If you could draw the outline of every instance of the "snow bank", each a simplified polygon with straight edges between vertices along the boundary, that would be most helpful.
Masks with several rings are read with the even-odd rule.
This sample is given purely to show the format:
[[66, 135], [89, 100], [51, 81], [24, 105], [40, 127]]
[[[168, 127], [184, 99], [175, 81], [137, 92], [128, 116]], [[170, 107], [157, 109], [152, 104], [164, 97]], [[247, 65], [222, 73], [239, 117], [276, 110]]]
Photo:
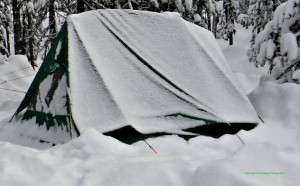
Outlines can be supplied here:
[[236, 153], [224, 159], [215, 161], [211, 163], [202, 166], [198, 168], [194, 176], [193, 185], [197, 186], [200, 183], [206, 185], [225, 186], [240, 185], [238, 186], [261, 185], [297, 185], [300, 180], [296, 173], [300, 170], [296, 167], [300, 165], [299, 160], [299, 148], [288, 148], [272, 143], [261, 143], [263, 144], [248, 145]]
[[[295, 146], [290, 146], [270, 142], [254, 141], [258, 135], [254, 139], [256, 129], [247, 137], [241, 133], [242, 138], [246, 141], [246, 146], [243, 146], [236, 136], [226, 135], [219, 139], [215, 139], [207, 137], [199, 137], [187, 142], [176, 136], [169, 136], [153, 139], [148, 141], [158, 151], [158, 155], [154, 154], [143, 141], [131, 146], [123, 144], [115, 139], [101, 134], [93, 129], [88, 129], [82, 136], [66, 144], [57, 146], [47, 150], [37, 150], [0, 141], [1, 184], [13, 186], [18, 185], [63, 185], [67, 186], [86, 185], [97, 185], [130, 186], [135, 185], [180, 186], [213, 185], [217, 186], [226, 185], [262, 185], [266, 183], [274, 185], [296, 185], [299, 181], [297, 174], [300, 170], [299, 157], [300, 149]], [[287, 136], [288, 140], [295, 140], [291, 136]], [[267, 133], [266, 129], [261, 133]]]
[[26, 91], [34, 76], [36, 72], [33, 71], [26, 57], [21, 55], [16, 55], [11, 57], [0, 65], [0, 118], [12, 116], [17, 107], [25, 94], [21, 92], [26, 92]]
[[299, 109], [300, 107], [300, 101], [299, 97], [300, 93], [300, 85], [291, 83], [278, 84], [273, 82], [267, 81], [261, 85], [255, 90], [249, 94], [249, 99], [250, 99], [258, 114], [265, 120], [273, 125], [277, 125], [285, 127], [294, 128], [299, 127], [300, 115]]

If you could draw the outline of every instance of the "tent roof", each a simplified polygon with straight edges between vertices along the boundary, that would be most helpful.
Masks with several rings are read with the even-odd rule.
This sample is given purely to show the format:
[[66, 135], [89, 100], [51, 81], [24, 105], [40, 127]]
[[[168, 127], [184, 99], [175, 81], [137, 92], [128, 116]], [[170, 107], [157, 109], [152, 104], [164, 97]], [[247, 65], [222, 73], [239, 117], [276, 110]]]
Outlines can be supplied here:
[[144, 133], [163, 132], [171, 132], [180, 133], [181, 130], [215, 122], [232, 123], [257, 123], [257, 116], [246, 96], [242, 94], [233, 74], [228, 65], [211, 32], [181, 19], [179, 15], [172, 13], [161, 14], [148, 12], [124, 10], [98, 10], [70, 16], [67, 21], [68, 27], [70, 102], [72, 106], [73, 118], [80, 132], [89, 127], [95, 128], [101, 132], [109, 132], [125, 126], [130, 125], [140, 132]]

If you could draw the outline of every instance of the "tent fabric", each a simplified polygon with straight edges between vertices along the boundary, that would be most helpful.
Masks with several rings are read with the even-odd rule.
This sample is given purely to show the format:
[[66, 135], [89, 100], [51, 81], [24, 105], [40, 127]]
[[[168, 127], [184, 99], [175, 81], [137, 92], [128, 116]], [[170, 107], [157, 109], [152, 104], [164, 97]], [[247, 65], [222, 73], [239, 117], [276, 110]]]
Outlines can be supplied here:
[[[241, 128], [250, 129], [252, 125], [258, 123], [256, 114], [247, 97], [243, 95], [229, 67], [212, 34], [208, 31], [184, 20], [179, 15], [172, 13], [163, 14], [139, 11], [125, 10], [98, 10], [69, 16], [67, 20], [28, 91], [17, 112], [21, 111], [26, 108], [31, 111], [24, 119], [37, 116], [33, 112], [39, 113], [44, 112], [44, 116], [66, 116], [63, 120], [52, 122], [51, 126], [45, 121], [41, 123], [53, 128], [53, 124], [57, 123], [68, 132], [74, 128], [80, 132], [91, 127], [102, 133], [111, 133], [129, 126], [140, 134], [169, 133], [174, 134], [189, 135], [195, 132], [201, 133], [201, 129], [197, 130], [188, 130], [202, 126], [213, 125], [217, 127], [225, 123], [227, 128], [231, 124], [235, 124], [235, 132]], [[41, 107], [32, 106], [38, 96]], [[61, 76], [55, 75], [61, 72]]]

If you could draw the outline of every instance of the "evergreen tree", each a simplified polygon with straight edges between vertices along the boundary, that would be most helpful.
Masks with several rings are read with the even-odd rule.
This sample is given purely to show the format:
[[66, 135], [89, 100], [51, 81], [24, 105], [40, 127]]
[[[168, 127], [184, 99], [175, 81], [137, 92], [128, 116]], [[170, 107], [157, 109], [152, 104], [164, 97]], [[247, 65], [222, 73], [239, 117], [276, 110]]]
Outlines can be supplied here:
[[238, 1], [239, 5], [239, 10], [241, 14], [247, 14], [249, 6], [249, 0], [240, 0]]
[[289, 81], [292, 81], [291, 74], [292, 76], [292, 72], [300, 68], [300, 29], [300, 0], [288, 0], [288, 2], [284, 3], [277, 7], [273, 18], [257, 36], [253, 45], [253, 49], [257, 50], [257, 63], [262, 66], [266, 64], [270, 64], [270, 72], [272, 72], [274, 66], [281, 67], [289, 67], [290, 72], [290, 78], [286, 79]]
[[49, 33], [50, 37], [49, 39], [51, 46], [55, 38], [57, 33], [56, 24], [55, 6], [54, 3], [55, 1], [53, 0], [49, 0]]
[[[234, 20], [236, 16], [236, 0], [167, 0], [80, 0], [22, 0], [2, 0], [0, 10], [1, 20], [0, 43], [1, 53], [8, 56], [10, 51], [9, 34], [14, 34], [14, 42], [15, 54], [22, 54], [26, 55], [33, 66], [37, 57], [47, 53], [55, 37], [60, 26], [64, 21], [58, 23], [57, 19], [65, 20], [68, 15], [79, 12], [97, 9], [127, 9], [142, 10], [158, 12], [163, 12], [168, 11], [173, 12], [177, 12], [186, 20], [194, 23], [212, 31], [217, 38], [230, 39], [232, 44], [232, 36], [234, 32]], [[11, 31], [12, 20], [13, 20], [14, 30]], [[13, 15], [9, 13], [12, 9]]]
[[248, 11], [247, 24], [253, 26], [251, 40], [251, 50], [248, 54], [250, 62], [256, 63], [254, 64], [258, 67], [257, 55], [259, 51], [258, 51], [256, 47], [254, 47], [254, 43], [257, 35], [263, 30], [268, 22], [272, 20], [274, 11], [275, 11], [276, 7], [284, 1], [285, 0], [251, 0], [250, 3]]
[[1, 2], [0, 3], [0, 52], [4, 57], [8, 57], [10, 54], [11, 49], [10, 44], [10, 36], [12, 33], [12, 14], [11, 7], [8, 1], [6, 0]]
[[233, 36], [235, 33], [235, 27], [234, 23], [237, 18], [238, 14], [238, 2], [235, 0], [223, 0], [223, 5], [225, 14], [225, 18], [226, 22], [224, 30], [224, 38], [227, 40], [229, 40], [229, 45], [233, 45]]
[[212, 27], [212, 31], [215, 37], [216, 38], [218, 39], [223, 38], [223, 31], [225, 27], [226, 22], [225, 21], [225, 14], [223, 6], [223, 2], [220, 0], [215, 0], [211, 3], [213, 3], [212, 13], [213, 17]]
[[13, 23], [14, 43], [15, 54], [24, 54], [22, 48], [23, 44], [22, 39], [22, 34], [21, 17], [21, 13], [22, 1], [18, 0], [12, 0], [13, 19]]

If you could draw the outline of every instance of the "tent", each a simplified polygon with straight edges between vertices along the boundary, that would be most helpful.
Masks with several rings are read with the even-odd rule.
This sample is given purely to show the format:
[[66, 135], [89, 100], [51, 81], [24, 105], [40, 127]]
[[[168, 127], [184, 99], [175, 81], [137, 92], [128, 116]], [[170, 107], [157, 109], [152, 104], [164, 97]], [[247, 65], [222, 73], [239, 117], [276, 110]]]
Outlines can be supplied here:
[[64, 24], [19, 107], [16, 112], [22, 122], [30, 121], [56, 133], [67, 134], [67, 138], [40, 139], [44, 141], [55, 141], [55, 143], [63, 143], [76, 137], [87, 128], [93, 128], [106, 135], [112, 136], [129, 144], [145, 138], [169, 134], [176, 134], [187, 139], [200, 134], [218, 137], [227, 133], [233, 134], [242, 129], [249, 130], [255, 127], [258, 122], [256, 113], [246, 96], [242, 92], [229, 67], [211, 32], [184, 20], [176, 13], [160, 13], [126, 10], [97, 10], [75, 15], [71, 15]]

